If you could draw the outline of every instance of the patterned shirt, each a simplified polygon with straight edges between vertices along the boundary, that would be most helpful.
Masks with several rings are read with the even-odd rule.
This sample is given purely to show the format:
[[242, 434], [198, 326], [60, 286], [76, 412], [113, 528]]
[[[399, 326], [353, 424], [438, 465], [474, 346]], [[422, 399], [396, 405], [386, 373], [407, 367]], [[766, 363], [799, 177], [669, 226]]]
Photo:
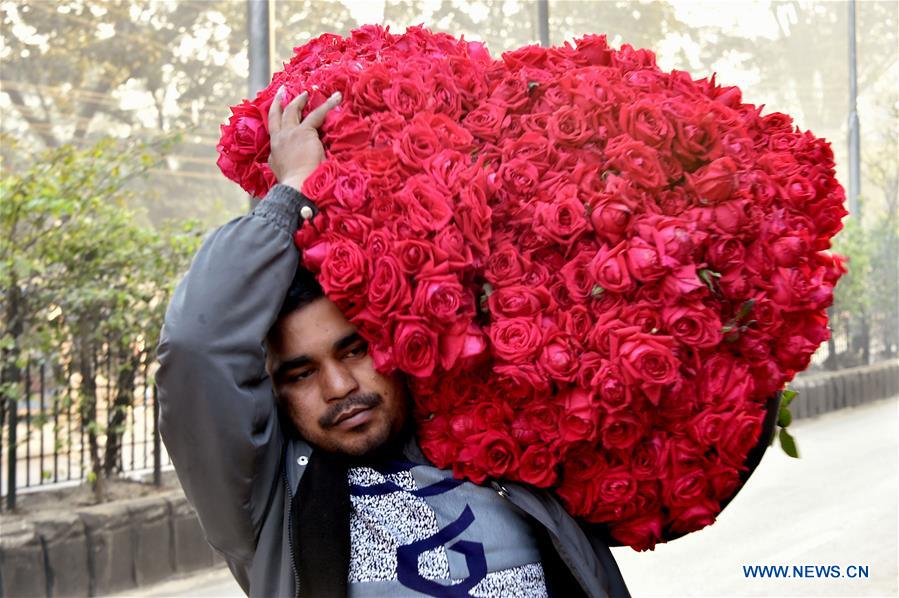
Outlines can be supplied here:
[[453, 478], [451, 472], [409, 462], [393, 461], [381, 465], [350, 468], [349, 475], [352, 506], [349, 581], [349, 595], [354, 597], [430, 595], [451, 597], [462, 596], [492, 597], [511, 596], [518, 598], [548, 596], [537, 545], [526, 517], [492, 490]]

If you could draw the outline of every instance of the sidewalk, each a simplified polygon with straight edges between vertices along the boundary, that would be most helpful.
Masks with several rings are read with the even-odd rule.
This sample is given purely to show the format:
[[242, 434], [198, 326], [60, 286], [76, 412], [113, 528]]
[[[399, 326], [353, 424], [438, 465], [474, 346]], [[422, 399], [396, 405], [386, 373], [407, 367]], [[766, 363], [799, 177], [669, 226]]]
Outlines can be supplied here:
[[[794, 422], [790, 428], [797, 441], [801, 459], [791, 459], [784, 454], [776, 441], [744, 488], [712, 526], [666, 545], [659, 545], [654, 552], [637, 553], [627, 548], [612, 549], [633, 596], [897, 596], [899, 569], [897, 562], [897, 495], [897, 459], [899, 428], [899, 396]], [[843, 574], [849, 565], [868, 566], [869, 578], [806, 578], [798, 579], [746, 578], [742, 565], [839, 566]]]

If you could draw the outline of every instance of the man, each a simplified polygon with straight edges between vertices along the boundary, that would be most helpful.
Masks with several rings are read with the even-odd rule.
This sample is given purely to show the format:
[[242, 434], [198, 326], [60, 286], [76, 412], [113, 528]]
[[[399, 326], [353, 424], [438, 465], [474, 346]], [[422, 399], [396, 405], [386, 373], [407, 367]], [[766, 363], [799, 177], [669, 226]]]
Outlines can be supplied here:
[[365, 342], [299, 263], [299, 254], [292, 240], [300, 216], [310, 218], [317, 208], [297, 190], [325, 156], [317, 132], [328, 111], [341, 101], [337, 94], [300, 121], [307, 97], [303, 93], [282, 109], [278, 98], [269, 111], [272, 170], [280, 182], [250, 214], [227, 223], [206, 240], [171, 300], [159, 346], [160, 430], [185, 492], [197, 511], [209, 543], [222, 554], [243, 590], [254, 596], [628, 596], [611, 552], [598, 534], [584, 532], [550, 493], [495, 480], [489, 488], [458, 480], [428, 463], [415, 442], [406, 387], [402, 375], [384, 376], [375, 371]]

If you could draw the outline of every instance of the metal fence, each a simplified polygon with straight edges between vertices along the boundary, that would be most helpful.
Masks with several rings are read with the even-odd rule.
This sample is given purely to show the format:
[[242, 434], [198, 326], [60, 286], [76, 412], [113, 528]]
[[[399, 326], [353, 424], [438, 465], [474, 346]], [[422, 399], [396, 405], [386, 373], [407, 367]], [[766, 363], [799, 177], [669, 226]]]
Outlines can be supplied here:
[[126, 403], [122, 405], [120, 393], [116, 391], [112, 359], [96, 375], [96, 402], [92, 412], [86, 414], [80, 401], [78, 375], [58, 363], [46, 361], [29, 361], [21, 373], [21, 393], [17, 402], [6, 400], [0, 407], [0, 491], [8, 510], [15, 508], [17, 494], [64, 485], [79, 484], [91, 477], [92, 466], [88, 433], [93, 430], [97, 438], [98, 451], [103, 455], [104, 477], [137, 477], [151, 474], [155, 484], [161, 484], [161, 471], [171, 468], [171, 462], [160, 440], [158, 429], [159, 408], [156, 388], [152, 381], [154, 367], [147, 358], [142, 358]]

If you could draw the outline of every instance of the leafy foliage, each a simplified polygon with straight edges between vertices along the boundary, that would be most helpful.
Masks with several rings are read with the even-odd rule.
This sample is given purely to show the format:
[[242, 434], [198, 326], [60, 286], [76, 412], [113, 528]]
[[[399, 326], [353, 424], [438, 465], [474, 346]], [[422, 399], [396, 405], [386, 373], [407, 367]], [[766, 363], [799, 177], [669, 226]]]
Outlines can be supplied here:
[[[178, 139], [166, 137], [152, 144], [119, 142], [108, 137], [83, 150], [68, 144], [41, 153], [34, 161], [5, 168], [0, 183], [0, 286], [3, 290], [0, 306], [6, 316], [0, 335], [4, 376], [3, 401], [16, 400], [20, 370], [27, 358], [42, 357], [80, 374], [76, 392], [83, 425], [90, 437], [93, 480], [100, 480], [104, 462], [99, 448], [121, 434], [122, 413], [133, 395], [136, 368], [155, 347], [168, 299], [176, 278], [198, 246], [198, 227], [192, 222], [154, 228], [141, 223], [140, 216], [125, 207], [130, 194], [130, 182], [145, 174]], [[112, 415], [106, 423], [97, 421], [97, 365], [112, 356], [117, 364], [116, 396], [106, 395]], [[107, 450], [105, 461], [116, 460], [119, 454]], [[62, 367], [53, 368], [61, 377]]]

